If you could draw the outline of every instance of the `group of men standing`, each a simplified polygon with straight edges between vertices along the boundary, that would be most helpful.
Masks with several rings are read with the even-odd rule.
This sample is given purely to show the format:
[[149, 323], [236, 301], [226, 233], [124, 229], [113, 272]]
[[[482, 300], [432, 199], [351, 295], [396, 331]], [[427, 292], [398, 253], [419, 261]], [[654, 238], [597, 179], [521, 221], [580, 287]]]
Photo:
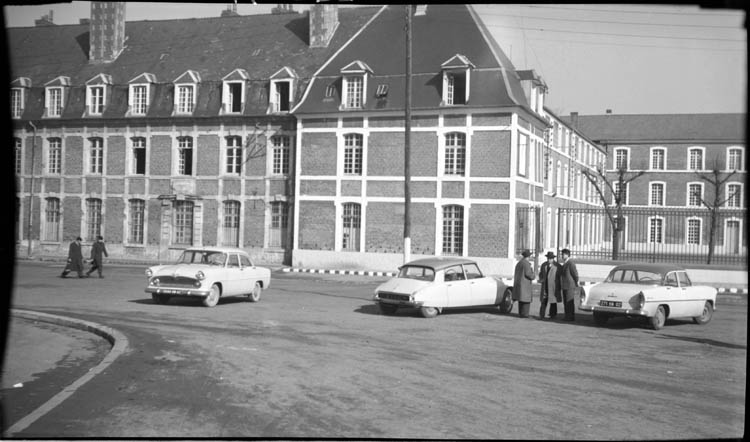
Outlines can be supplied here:
[[77, 237], [70, 245], [67, 263], [61, 275], [62, 278], [66, 278], [71, 271], [77, 272], [79, 278], [89, 277], [94, 270], [98, 270], [99, 278], [103, 278], [103, 258], [109, 256], [102, 236], [98, 234], [96, 242], [91, 246], [91, 267], [85, 275], [83, 274], [84, 266], [83, 256], [81, 247], [82, 237]]
[[563, 302], [565, 321], [575, 321], [575, 301], [578, 290], [578, 272], [575, 264], [570, 258], [570, 249], [562, 249], [561, 254], [562, 264], [557, 263], [555, 254], [551, 251], [544, 256], [548, 259], [540, 267], [538, 277], [534, 272], [529, 258], [532, 253], [528, 250], [524, 250], [521, 258], [515, 267], [514, 276], [513, 300], [518, 302], [519, 317], [529, 317], [530, 306], [532, 299], [532, 283], [536, 278], [541, 283], [539, 319], [544, 319], [547, 307], [549, 303], [549, 318], [554, 319], [557, 314], [557, 302]]

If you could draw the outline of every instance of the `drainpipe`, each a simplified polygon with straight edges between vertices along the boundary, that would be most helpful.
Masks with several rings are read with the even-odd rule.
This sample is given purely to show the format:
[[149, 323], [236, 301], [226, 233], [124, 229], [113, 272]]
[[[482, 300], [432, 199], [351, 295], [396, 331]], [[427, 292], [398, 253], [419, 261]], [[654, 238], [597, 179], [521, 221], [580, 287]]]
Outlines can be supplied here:
[[32, 227], [32, 212], [33, 202], [35, 171], [34, 173], [35, 159], [35, 149], [37, 132], [37, 128], [32, 121], [28, 121], [33, 130], [32, 146], [31, 169], [31, 176], [29, 194], [29, 203], [27, 211], [27, 241], [28, 245], [27, 252], [27, 257], [30, 258], [32, 253], [32, 241], [31, 237]]

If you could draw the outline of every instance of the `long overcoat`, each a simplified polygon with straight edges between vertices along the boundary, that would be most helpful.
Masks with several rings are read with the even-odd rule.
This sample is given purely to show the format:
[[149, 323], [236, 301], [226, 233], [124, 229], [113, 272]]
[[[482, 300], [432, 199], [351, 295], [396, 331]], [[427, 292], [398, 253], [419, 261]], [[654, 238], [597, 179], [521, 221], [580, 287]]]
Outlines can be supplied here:
[[71, 271], [77, 272], [81, 272], [84, 270], [83, 257], [81, 249], [81, 246], [77, 241], [72, 241], [69, 247], [68, 262], [66, 268]]
[[526, 258], [522, 258], [517, 264], [515, 268], [513, 282], [513, 300], [521, 302], [532, 302], [532, 281], [536, 278], [530, 262]]
[[569, 258], [563, 265], [562, 268], [561, 281], [562, 289], [566, 298], [565, 301], [569, 301], [575, 299], [575, 288], [578, 287], [578, 274], [575, 262]]
[[[562, 265], [554, 261], [550, 264], [548, 260], [540, 266], [539, 279], [541, 284], [540, 297], [540, 301], [546, 298], [550, 295], [548, 302], [562, 302], [562, 289], [560, 281]], [[549, 268], [549, 274], [547, 272]]]
[[92, 263], [101, 268], [103, 267], [103, 256], [108, 256], [108, 254], [104, 243], [100, 241], [96, 241], [92, 246], [91, 251], [91, 255]]

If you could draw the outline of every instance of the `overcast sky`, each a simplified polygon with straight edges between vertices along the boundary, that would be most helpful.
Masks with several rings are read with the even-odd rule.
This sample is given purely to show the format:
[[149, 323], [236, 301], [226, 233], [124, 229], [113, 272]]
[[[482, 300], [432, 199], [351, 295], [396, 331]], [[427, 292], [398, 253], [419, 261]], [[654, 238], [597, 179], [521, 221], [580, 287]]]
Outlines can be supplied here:
[[[561, 116], [575, 111], [583, 115], [604, 113], [607, 109], [626, 114], [746, 112], [747, 90], [747, 34], [744, 26], [745, 14], [742, 10], [701, 9], [696, 6], [617, 5], [588, 4], [572, 5], [499, 5], [483, 4], [474, 7], [496, 40], [518, 69], [533, 69], [544, 78], [549, 88], [547, 106]], [[74, 24], [89, 16], [90, 2], [3, 7], [7, 27], [34, 26], [34, 21], [51, 10], [55, 24]], [[217, 17], [229, 3], [192, 4], [139, 2], [126, 5], [126, 21], [198, 17]], [[240, 15], [267, 13], [277, 4], [254, 4], [245, 2], [236, 6]], [[306, 10], [309, 5], [294, 5], [295, 10]]]

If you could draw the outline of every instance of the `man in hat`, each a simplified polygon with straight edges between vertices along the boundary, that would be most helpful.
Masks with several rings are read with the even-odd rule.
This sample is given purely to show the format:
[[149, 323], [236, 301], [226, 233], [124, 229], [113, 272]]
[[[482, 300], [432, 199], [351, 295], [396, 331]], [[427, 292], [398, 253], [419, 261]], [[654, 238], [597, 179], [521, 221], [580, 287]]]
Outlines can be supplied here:
[[84, 278], [83, 271], [84, 266], [81, 248], [82, 237], [77, 237], [74, 241], [70, 243], [67, 263], [61, 275], [62, 278], [66, 278], [71, 271], [76, 271], [79, 278]]
[[575, 321], [575, 297], [578, 292], [578, 274], [576, 266], [570, 257], [571, 253], [569, 249], [563, 249], [561, 252], [561, 256], [563, 260], [563, 264], [561, 270], [561, 283], [564, 306], [564, 321]]
[[103, 278], [103, 257], [108, 255], [102, 236], [98, 234], [97, 241], [92, 245], [91, 254], [92, 266], [86, 274], [87, 278], [94, 270], [98, 270], [99, 278]]
[[548, 260], [541, 265], [538, 279], [541, 284], [540, 297], [541, 304], [539, 314], [539, 319], [544, 319], [548, 302], [550, 306], [549, 313], [549, 318], [554, 319], [557, 314], [557, 303], [562, 301], [560, 280], [561, 270], [561, 265], [556, 262], [554, 253], [550, 250], [545, 256]]
[[514, 271], [513, 300], [518, 301], [518, 305], [519, 317], [525, 318], [529, 317], [530, 304], [532, 300], [532, 281], [536, 278], [529, 259], [531, 253], [527, 248], [521, 252], [522, 257], [517, 264]]

